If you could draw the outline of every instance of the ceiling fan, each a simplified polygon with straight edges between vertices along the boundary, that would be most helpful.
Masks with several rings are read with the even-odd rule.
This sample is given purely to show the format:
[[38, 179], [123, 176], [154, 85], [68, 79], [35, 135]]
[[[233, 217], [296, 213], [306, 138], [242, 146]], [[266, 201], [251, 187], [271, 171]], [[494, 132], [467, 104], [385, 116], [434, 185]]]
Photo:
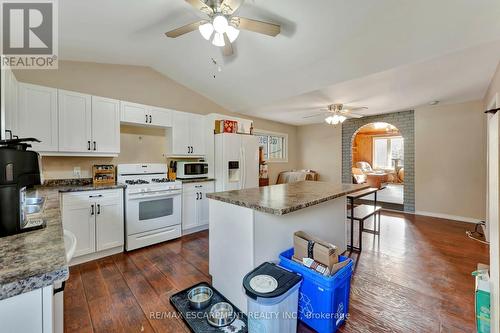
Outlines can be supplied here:
[[346, 119], [351, 118], [361, 118], [364, 116], [362, 115], [351, 112], [353, 111], [369, 109], [366, 107], [356, 107], [346, 106], [342, 104], [339, 103], [335, 104], [330, 104], [325, 108], [319, 109], [324, 112], [316, 114], [303, 117], [304, 118], [310, 118], [322, 116], [325, 116], [325, 122], [331, 125], [336, 125], [340, 123], [343, 123]]
[[172, 30], [165, 33], [169, 38], [175, 38], [198, 29], [202, 36], [207, 40], [211, 40], [213, 45], [223, 48], [223, 55], [228, 56], [233, 54], [232, 43], [236, 40], [239, 34], [239, 29], [247, 30], [275, 37], [281, 30], [280, 25], [236, 16], [233, 15], [243, 2], [243, 0], [184, 0], [196, 9], [207, 15], [207, 19], [194, 22]]

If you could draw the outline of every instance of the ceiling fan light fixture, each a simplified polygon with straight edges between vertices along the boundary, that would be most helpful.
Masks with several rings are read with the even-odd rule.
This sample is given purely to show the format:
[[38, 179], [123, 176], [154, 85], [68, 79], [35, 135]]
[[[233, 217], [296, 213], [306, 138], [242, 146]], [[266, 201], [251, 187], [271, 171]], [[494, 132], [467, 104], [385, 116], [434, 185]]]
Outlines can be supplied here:
[[228, 25], [226, 29], [226, 33], [230, 42], [232, 43], [236, 40], [239, 35], [239, 33], [240, 31], [234, 27], [230, 25]]
[[224, 47], [225, 45], [225, 43], [224, 38], [222, 33], [216, 32], [215, 31], [214, 37], [212, 41], [212, 44], [219, 47]]
[[199, 26], [199, 31], [203, 38], [209, 41], [214, 31], [214, 27], [213, 27], [212, 23], [208, 22]]
[[229, 25], [228, 22], [227, 18], [223, 15], [217, 15], [213, 20], [213, 27], [217, 33], [223, 34], [227, 29]]
[[347, 119], [345, 116], [334, 114], [336, 115], [326, 117], [325, 120], [326, 123], [330, 125], [336, 125], [340, 123], [342, 123]]

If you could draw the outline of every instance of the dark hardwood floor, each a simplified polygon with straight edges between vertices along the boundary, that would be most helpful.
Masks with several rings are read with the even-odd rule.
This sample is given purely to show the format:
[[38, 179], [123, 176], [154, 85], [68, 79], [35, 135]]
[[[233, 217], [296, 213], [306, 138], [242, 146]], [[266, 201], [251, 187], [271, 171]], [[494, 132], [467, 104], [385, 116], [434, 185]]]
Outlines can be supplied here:
[[[363, 253], [350, 255], [356, 262], [351, 288], [350, 318], [339, 332], [474, 332], [474, 281], [470, 273], [474, 270], [478, 262], [488, 263], [488, 247], [467, 238], [464, 233], [472, 224], [447, 221], [435, 218], [385, 212], [382, 217], [380, 238], [366, 233], [363, 237]], [[152, 319], [150, 313], [174, 311], [168, 300], [170, 295], [201, 281], [210, 281], [208, 273], [208, 232], [202, 232], [172, 241], [142, 249], [109, 257], [72, 267], [65, 291], [65, 332], [189, 332], [180, 318]], [[305, 326], [299, 324], [299, 332], [313, 332]]]

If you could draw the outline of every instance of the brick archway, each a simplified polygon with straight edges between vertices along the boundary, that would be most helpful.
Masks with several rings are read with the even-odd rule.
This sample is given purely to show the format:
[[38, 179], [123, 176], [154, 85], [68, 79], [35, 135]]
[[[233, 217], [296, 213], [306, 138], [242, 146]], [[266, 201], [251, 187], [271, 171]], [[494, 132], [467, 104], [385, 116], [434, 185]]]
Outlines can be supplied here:
[[354, 137], [360, 128], [370, 123], [379, 122], [383, 122], [388, 123], [398, 128], [404, 139], [404, 167], [405, 171], [404, 192], [404, 210], [410, 212], [415, 212], [415, 163], [414, 159], [415, 153], [414, 126], [414, 110], [372, 116], [355, 119], [348, 119], [342, 125], [342, 181], [345, 183], [352, 183], [352, 148]]

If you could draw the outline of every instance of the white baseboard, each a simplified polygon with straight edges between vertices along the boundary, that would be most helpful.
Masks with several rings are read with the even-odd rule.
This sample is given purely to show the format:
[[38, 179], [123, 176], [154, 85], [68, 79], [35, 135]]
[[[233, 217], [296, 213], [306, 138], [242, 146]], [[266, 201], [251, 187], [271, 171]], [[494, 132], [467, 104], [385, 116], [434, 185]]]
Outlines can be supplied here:
[[483, 220], [467, 217], [459, 216], [446, 214], [438, 213], [423, 211], [415, 211], [414, 214], [416, 215], [420, 215], [439, 218], [457, 221], [470, 223], [474, 223], [475, 224], [480, 222]]
[[208, 230], [209, 226], [209, 224], [205, 224], [205, 225], [198, 226], [193, 228], [187, 229], [182, 230], [182, 236], [184, 236], [201, 231], [206, 230]]
[[106, 250], [76, 257], [72, 258], [68, 266], [72, 266], [98, 259], [108, 256], [123, 252], [125, 247], [121, 246], [120, 246]]

